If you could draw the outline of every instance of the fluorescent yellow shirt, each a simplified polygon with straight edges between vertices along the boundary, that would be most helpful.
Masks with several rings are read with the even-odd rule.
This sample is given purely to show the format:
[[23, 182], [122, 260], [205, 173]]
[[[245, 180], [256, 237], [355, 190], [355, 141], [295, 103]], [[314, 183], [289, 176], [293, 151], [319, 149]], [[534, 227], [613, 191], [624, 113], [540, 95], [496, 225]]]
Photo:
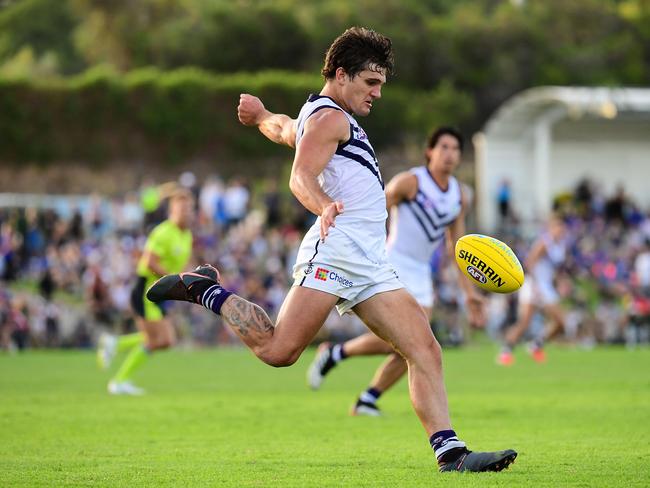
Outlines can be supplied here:
[[[178, 273], [184, 270], [188, 263], [191, 256], [193, 238], [190, 230], [183, 230], [168, 219], [155, 227], [149, 235], [145, 245], [145, 251], [149, 251], [159, 257], [161, 267], [169, 274]], [[137, 267], [137, 275], [147, 278], [147, 282], [154, 282], [158, 277], [147, 266], [143, 258], [141, 258]]]

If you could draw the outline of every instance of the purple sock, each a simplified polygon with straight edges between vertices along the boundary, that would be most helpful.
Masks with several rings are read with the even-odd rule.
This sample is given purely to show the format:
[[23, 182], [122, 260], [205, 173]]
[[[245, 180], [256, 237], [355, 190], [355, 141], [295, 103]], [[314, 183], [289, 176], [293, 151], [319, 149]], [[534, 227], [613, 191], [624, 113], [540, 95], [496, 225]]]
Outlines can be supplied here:
[[199, 298], [199, 303], [216, 314], [220, 315], [221, 308], [226, 299], [233, 293], [223, 288], [218, 284], [214, 284], [204, 291]]

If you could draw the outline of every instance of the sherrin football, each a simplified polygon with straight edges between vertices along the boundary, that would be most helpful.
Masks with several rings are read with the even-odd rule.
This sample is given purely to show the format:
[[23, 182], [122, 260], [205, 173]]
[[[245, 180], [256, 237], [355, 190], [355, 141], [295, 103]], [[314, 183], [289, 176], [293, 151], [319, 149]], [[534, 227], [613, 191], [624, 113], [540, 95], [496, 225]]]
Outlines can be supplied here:
[[471, 281], [484, 290], [499, 293], [510, 293], [519, 289], [524, 281], [524, 274], [522, 266], [513, 251], [504, 243], [494, 238], [478, 234], [468, 234], [458, 240], [455, 247], [455, 258], [460, 269]]

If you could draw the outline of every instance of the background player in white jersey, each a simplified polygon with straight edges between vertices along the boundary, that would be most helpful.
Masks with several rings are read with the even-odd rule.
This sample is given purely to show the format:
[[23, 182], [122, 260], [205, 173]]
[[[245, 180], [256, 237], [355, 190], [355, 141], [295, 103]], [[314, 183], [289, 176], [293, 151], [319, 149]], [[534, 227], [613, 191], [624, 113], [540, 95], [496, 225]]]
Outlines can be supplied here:
[[[399, 278], [423, 309], [426, 317], [431, 318], [434, 297], [430, 262], [434, 251], [446, 240], [451, 247], [465, 232], [465, 217], [468, 201], [453, 173], [460, 162], [463, 145], [462, 135], [454, 128], [442, 127], [433, 132], [429, 138], [425, 154], [427, 164], [396, 175], [388, 184], [386, 190], [387, 207], [391, 210], [390, 230], [387, 245], [389, 261], [396, 268]], [[378, 416], [380, 412], [376, 404], [379, 397], [399, 380], [407, 371], [406, 361], [391, 346], [372, 333], [367, 333], [341, 344], [323, 343], [307, 374], [308, 383], [314, 389], [319, 388], [326, 374], [339, 362], [348, 357], [384, 354], [390, 354], [376, 372], [368, 388], [360, 395], [352, 409], [352, 414]], [[459, 283], [463, 289], [470, 321], [476, 325], [484, 325], [484, 303], [481, 296], [467, 279], [460, 275]]]
[[559, 332], [564, 329], [565, 320], [563, 311], [559, 304], [559, 296], [554, 285], [554, 281], [556, 273], [565, 260], [567, 247], [566, 238], [566, 226], [563, 220], [558, 216], [552, 216], [548, 223], [546, 231], [535, 241], [525, 262], [527, 272], [525, 281], [518, 295], [519, 304], [518, 321], [507, 330], [503, 347], [497, 359], [498, 364], [509, 366], [514, 364], [513, 349], [529, 327], [534, 313], [539, 309], [549, 316], [552, 322], [550, 326], [543, 335], [533, 340], [529, 345], [529, 352], [534, 360], [538, 362], [544, 362], [546, 358], [543, 348], [544, 341], [551, 338]]
[[320, 94], [309, 98], [296, 121], [285, 115], [269, 113], [257, 97], [242, 94], [238, 111], [240, 121], [246, 125], [256, 126], [273, 141], [296, 148], [289, 187], [301, 203], [319, 217], [303, 239], [294, 269], [295, 279], [274, 324], [263, 309], [221, 287], [217, 270], [209, 265], [201, 266], [194, 272], [165, 276], [153, 285], [146, 296], [154, 301], [173, 299], [197, 303], [220, 315], [256, 356], [269, 365], [280, 367], [292, 365], [311, 341], [334, 306], [341, 312], [353, 310], [370, 329], [401, 352], [408, 364], [410, 393], [414, 408], [429, 437], [441, 471], [500, 471], [514, 460], [516, 452], [509, 450], [485, 453], [469, 452], [451, 428], [442, 372], [441, 350], [419, 305], [400, 283], [387, 259], [385, 247], [387, 213], [383, 182], [374, 152], [365, 133], [351, 115], [368, 116], [393, 66], [391, 39], [363, 28], [351, 28], [336, 39], [327, 51], [322, 73], [326, 82]]

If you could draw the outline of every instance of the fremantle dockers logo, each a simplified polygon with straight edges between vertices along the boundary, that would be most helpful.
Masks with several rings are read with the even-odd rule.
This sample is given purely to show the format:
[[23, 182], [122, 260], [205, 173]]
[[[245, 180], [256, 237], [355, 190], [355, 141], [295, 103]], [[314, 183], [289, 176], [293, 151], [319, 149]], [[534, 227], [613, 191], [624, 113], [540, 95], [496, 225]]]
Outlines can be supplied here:
[[467, 271], [470, 276], [482, 284], [486, 284], [487, 283], [487, 279], [486, 277], [483, 273], [473, 266], [467, 266]]

